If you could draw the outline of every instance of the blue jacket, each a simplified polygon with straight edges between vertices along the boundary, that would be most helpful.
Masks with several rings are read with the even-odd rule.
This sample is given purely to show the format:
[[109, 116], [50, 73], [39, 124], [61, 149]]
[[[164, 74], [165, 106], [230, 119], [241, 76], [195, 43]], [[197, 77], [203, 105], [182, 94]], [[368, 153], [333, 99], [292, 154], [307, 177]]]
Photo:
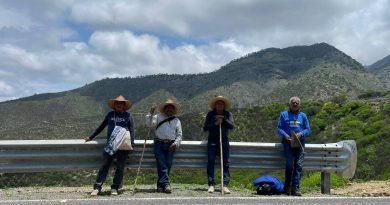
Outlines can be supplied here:
[[[217, 114], [215, 110], [213, 110], [207, 113], [204, 125], [203, 130], [209, 132], [208, 138], [208, 142], [210, 143], [214, 143], [219, 144], [219, 126], [215, 124], [215, 117]], [[223, 111], [225, 112], [223, 113], [224, 117], [223, 121], [221, 125], [222, 135], [222, 141], [224, 142], [228, 142], [228, 135], [229, 129], [233, 129], [234, 127], [234, 122], [232, 113], [227, 111]]]
[[303, 137], [308, 137], [310, 133], [310, 127], [308, 119], [305, 113], [303, 112], [294, 113], [287, 111], [282, 111], [280, 115], [277, 127], [277, 131], [280, 136], [284, 139], [286, 135], [290, 136], [291, 138], [291, 131], [293, 131], [296, 133], [301, 133]]
[[92, 139], [96, 137], [101, 131], [103, 131], [106, 126], [108, 126], [107, 133], [107, 141], [108, 141], [115, 126], [115, 125], [123, 127], [130, 131], [131, 138], [131, 142], [134, 146], [134, 138], [135, 140], [134, 131], [134, 122], [133, 118], [131, 114], [127, 112], [120, 113], [118, 112], [112, 111], [107, 114], [102, 123], [101, 123], [90, 137]]
[[253, 186], [260, 186], [265, 183], [272, 185], [272, 188], [274, 192], [279, 193], [277, 194], [283, 193], [284, 189], [284, 184], [277, 178], [271, 175], [264, 175], [258, 178], [253, 181]]

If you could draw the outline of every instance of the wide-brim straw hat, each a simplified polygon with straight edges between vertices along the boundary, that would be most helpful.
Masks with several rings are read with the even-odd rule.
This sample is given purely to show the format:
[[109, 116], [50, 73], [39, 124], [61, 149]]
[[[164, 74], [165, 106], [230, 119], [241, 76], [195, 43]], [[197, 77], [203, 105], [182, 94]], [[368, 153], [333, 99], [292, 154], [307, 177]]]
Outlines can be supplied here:
[[159, 111], [162, 113], [164, 113], [164, 108], [169, 105], [172, 105], [175, 109], [174, 115], [175, 115], [180, 112], [180, 104], [179, 104], [175, 102], [171, 99], [167, 99], [166, 102], [160, 104], [159, 107]]
[[209, 106], [211, 109], [215, 109], [215, 103], [218, 101], [223, 101], [225, 104], [225, 110], [229, 109], [231, 106], [231, 102], [226, 98], [222, 96], [217, 96], [215, 97], [209, 101]]
[[127, 100], [121, 95], [119, 96], [114, 99], [110, 99], [108, 102], [108, 106], [113, 109], [115, 110], [115, 102], [125, 102], [125, 110], [127, 110], [131, 108], [132, 106], [132, 102], [128, 100]]

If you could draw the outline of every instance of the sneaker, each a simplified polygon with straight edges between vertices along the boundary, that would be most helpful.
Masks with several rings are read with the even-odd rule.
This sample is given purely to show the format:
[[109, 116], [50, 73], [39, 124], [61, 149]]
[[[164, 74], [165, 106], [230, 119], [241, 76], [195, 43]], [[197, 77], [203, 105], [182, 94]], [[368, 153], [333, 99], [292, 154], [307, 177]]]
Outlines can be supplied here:
[[172, 189], [170, 185], [166, 185], [164, 188], [164, 192], [167, 193], [172, 193]]
[[208, 193], [213, 193], [215, 190], [214, 186], [212, 185], [210, 185], [208, 189]]
[[98, 189], [94, 189], [91, 193], [90, 195], [93, 196], [97, 196], [98, 195], [100, 191]]
[[223, 187], [223, 190], [224, 194], [230, 194], [231, 193], [229, 189], [227, 187]]
[[111, 196], [117, 196], [118, 194], [118, 190], [114, 189], [111, 189]]
[[291, 195], [296, 196], [302, 196], [302, 195], [299, 190], [292, 190], [291, 193]]

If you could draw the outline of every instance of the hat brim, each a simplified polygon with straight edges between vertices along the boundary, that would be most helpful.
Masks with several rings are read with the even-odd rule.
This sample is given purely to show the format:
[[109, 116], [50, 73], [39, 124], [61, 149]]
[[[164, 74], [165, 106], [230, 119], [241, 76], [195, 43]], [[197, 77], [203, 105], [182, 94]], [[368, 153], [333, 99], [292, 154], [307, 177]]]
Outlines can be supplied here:
[[121, 101], [113, 99], [112, 99], [108, 101], [108, 105], [111, 109], [115, 110], [115, 102], [125, 102], [125, 110], [127, 110], [131, 108], [132, 106], [132, 102], [131, 102], [127, 100]]
[[159, 110], [161, 113], [164, 113], [164, 108], [169, 105], [172, 105], [175, 109], [174, 113], [173, 113], [174, 115], [178, 114], [181, 110], [180, 109], [180, 105], [177, 103], [162, 103], [161, 105], [160, 103]]
[[215, 103], [218, 101], [223, 101], [225, 104], [225, 110], [229, 109], [230, 107], [231, 109], [231, 102], [227, 99], [223, 97], [220, 96], [216, 97], [211, 100], [210, 99], [209, 106], [211, 109], [215, 109]]

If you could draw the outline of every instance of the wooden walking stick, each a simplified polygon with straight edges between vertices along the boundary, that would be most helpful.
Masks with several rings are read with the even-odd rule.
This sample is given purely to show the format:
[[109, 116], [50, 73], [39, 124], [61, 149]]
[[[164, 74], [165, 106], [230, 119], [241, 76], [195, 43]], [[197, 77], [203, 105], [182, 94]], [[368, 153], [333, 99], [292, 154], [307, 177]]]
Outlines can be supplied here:
[[135, 190], [137, 182], [137, 180], [139, 176], [141, 166], [143, 159], [144, 154], [146, 146], [146, 143], [147, 139], [150, 135], [150, 132], [151, 128], [149, 128], [148, 135], [149, 136], [146, 138], [145, 138], [143, 146], [142, 152], [139, 163], [136, 176], [133, 187], [132, 194], [135, 194]]
[[[139, 177], [140, 170], [143, 159], [144, 154], [146, 146], [146, 142], [149, 137], [150, 137], [151, 127], [149, 127], [147, 137], [145, 138], [142, 151], [139, 163], [136, 176], [133, 187], [132, 193], [134, 196], [138, 177]], [[151, 114], [150, 121], [151, 122], [152, 120], [152, 116]]]
[[223, 154], [222, 139], [222, 135], [221, 124], [219, 124], [219, 133], [220, 149], [220, 162], [221, 178], [221, 194], [224, 195], [223, 178]]

